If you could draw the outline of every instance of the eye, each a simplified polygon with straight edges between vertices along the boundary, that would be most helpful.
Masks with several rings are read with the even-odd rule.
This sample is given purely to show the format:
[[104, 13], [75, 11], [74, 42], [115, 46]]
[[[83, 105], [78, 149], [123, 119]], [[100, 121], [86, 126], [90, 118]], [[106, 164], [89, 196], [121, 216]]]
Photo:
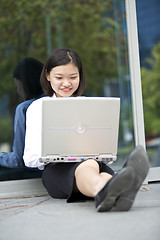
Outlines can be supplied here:
[[56, 77], [57, 80], [61, 80], [63, 78], [61, 77]]
[[74, 76], [70, 78], [73, 80], [77, 78], [78, 77]]

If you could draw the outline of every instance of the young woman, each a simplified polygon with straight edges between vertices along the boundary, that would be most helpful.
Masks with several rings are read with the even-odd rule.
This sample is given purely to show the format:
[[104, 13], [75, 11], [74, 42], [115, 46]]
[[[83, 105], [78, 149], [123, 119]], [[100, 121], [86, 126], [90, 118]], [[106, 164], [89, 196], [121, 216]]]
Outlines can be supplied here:
[[25, 137], [26, 121], [26, 111], [29, 105], [36, 99], [42, 96], [43, 95], [43, 91], [40, 82], [40, 76], [43, 68], [43, 64], [37, 60], [33, 58], [29, 57], [31, 58], [25, 58], [20, 61], [15, 68], [13, 72], [13, 76], [17, 90], [18, 95], [21, 97], [24, 102], [20, 103], [16, 108], [14, 119], [14, 137], [12, 149], [12, 152], [7, 153], [3, 152], [0, 153], [0, 166], [4, 167], [13, 168], [17, 168], [26, 167], [24, 166], [23, 157]]
[[[90, 198], [95, 198], [95, 202], [97, 211], [108, 211], [114, 208], [121, 211], [130, 209], [133, 203], [136, 194], [148, 172], [149, 164], [147, 156], [142, 146], [140, 146], [133, 150], [129, 156], [123, 168], [116, 174], [106, 164], [97, 162], [95, 159], [89, 159], [80, 163], [52, 163], [45, 165], [38, 160], [41, 158], [41, 111], [42, 97], [41, 99], [34, 101], [27, 110], [27, 119], [25, 145], [24, 156], [24, 161], [27, 167], [37, 167], [43, 170], [42, 181], [48, 192], [53, 198], [62, 198], [67, 199], [67, 202], [79, 201]], [[57, 49], [50, 55], [45, 64], [41, 75], [41, 84], [44, 91], [48, 98], [78, 96], [82, 94], [85, 82], [83, 69], [81, 61], [78, 55], [70, 49], [63, 48], [61, 49]]]

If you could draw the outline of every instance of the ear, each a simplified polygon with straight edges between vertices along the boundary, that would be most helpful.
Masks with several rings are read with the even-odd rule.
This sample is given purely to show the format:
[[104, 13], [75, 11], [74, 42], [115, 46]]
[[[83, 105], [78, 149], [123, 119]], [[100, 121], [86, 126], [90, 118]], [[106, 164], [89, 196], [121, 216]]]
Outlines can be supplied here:
[[46, 73], [46, 78], [49, 82], [50, 80], [50, 75]]

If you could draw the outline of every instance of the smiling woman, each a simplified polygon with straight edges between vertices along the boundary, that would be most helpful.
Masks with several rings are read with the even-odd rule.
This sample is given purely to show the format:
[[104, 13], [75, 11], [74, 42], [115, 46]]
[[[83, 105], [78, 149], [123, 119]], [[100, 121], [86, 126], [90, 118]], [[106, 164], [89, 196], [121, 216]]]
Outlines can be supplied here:
[[52, 96], [54, 92], [57, 96], [64, 97], [77, 96], [81, 95], [84, 89], [85, 83], [85, 79], [83, 67], [80, 59], [78, 55], [70, 49], [66, 48], [62, 48], [60, 49], [55, 49], [48, 58], [44, 67], [42, 71], [41, 78], [41, 84], [46, 95], [51, 96]]
[[[97, 211], [101, 212], [105, 211], [109, 211], [114, 208], [119, 211], [128, 211], [132, 206], [135, 196], [148, 172], [149, 164], [147, 155], [142, 146], [139, 146], [132, 151], [126, 160], [124, 165], [118, 173], [114, 174], [114, 172], [105, 162], [97, 160], [95, 155], [88, 155], [84, 161], [76, 162], [64, 162], [64, 158], [62, 157], [60, 162], [42, 162], [42, 143], [44, 139], [42, 129], [43, 117], [49, 118], [51, 116], [42, 111], [42, 105], [44, 100], [51, 100], [55, 101], [54, 98], [63, 97], [71, 97], [75, 100], [74, 94], [82, 83], [84, 79], [81, 76], [82, 64], [78, 55], [73, 50], [65, 48], [60, 48], [52, 52], [44, 65], [43, 72], [47, 75], [44, 77], [40, 77], [44, 87], [47, 82], [53, 90], [53, 95], [40, 98], [32, 103], [27, 110], [26, 119], [26, 129], [24, 155], [23, 156], [24, 162], [27, 167], [43, 169], [42, 181], [50, 196], [54, 198], [67, 199], [67, 202], [71, 202], [85, 200], [89, 198], [94, 198]], [[53, 135], [51, 140], [52, 148], [54, 148], [52, 139], [55, 138], [61, 148], [63, 146], [61, 139], [65, 137], [61, 134], [59, 138]], [[50, 106], [50, 111], [59, 117], [61, 110], [60, 108], [56, 107], [58, 110], [58, 114], [54, 113], [54, 108]], [[74, 152], [75, 146], [69, 138], [67, 138], [72, 147]], [[69, 155], [69, 161], [75, 161], [76, 158]], [[77, 146], [82, 145], [82, 142], [80, 143], [73, 138]], [[47, 64], [51, 67], [46, 74]], [[80, 126], [80, 133], [83, 132], [83, 126]], [[94, 144], [91, 144], [91, 154]], [[80, 156], [81, 158], [84, 156], [83, 152]], [[72, 77], [73, 75], [75, 79], [71, 81]], [[65, 100], [66, 109], [68, 106]], [[68, 57], [68, 52], [72, 58]], [[66, 121], [64, 117], [62, 121]], [[56, 58], [59, 58], [58, 63]], [[65, 59], [66, 64], [63, 63]], [[50, 153], [54, 155], [53, 151]], [[88, 117], [84, 114], [86, 118]], [[95, 135], [97, 139], [99, 138]]]
[[78, 89], [79, 83], [79, 74], [78, 69], [72, 62], [65, 65], [58, 66], [54, 68], [51, 70], [50, 74], [47, 74], [47, 79], [50, 83], [57, 97], [68, 97], [72, 96], [74, 92]]

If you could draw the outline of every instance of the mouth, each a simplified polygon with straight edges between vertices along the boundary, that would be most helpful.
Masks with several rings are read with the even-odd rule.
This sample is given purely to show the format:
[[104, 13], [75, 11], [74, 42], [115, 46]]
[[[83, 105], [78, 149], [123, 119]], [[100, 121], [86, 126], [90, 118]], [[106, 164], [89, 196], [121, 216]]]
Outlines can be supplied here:
[[61, 89], [61, 91], [66, 92], [66, 93], [71, 91], [71, 89], [69, 88], [64, 88], [66, 89]]

